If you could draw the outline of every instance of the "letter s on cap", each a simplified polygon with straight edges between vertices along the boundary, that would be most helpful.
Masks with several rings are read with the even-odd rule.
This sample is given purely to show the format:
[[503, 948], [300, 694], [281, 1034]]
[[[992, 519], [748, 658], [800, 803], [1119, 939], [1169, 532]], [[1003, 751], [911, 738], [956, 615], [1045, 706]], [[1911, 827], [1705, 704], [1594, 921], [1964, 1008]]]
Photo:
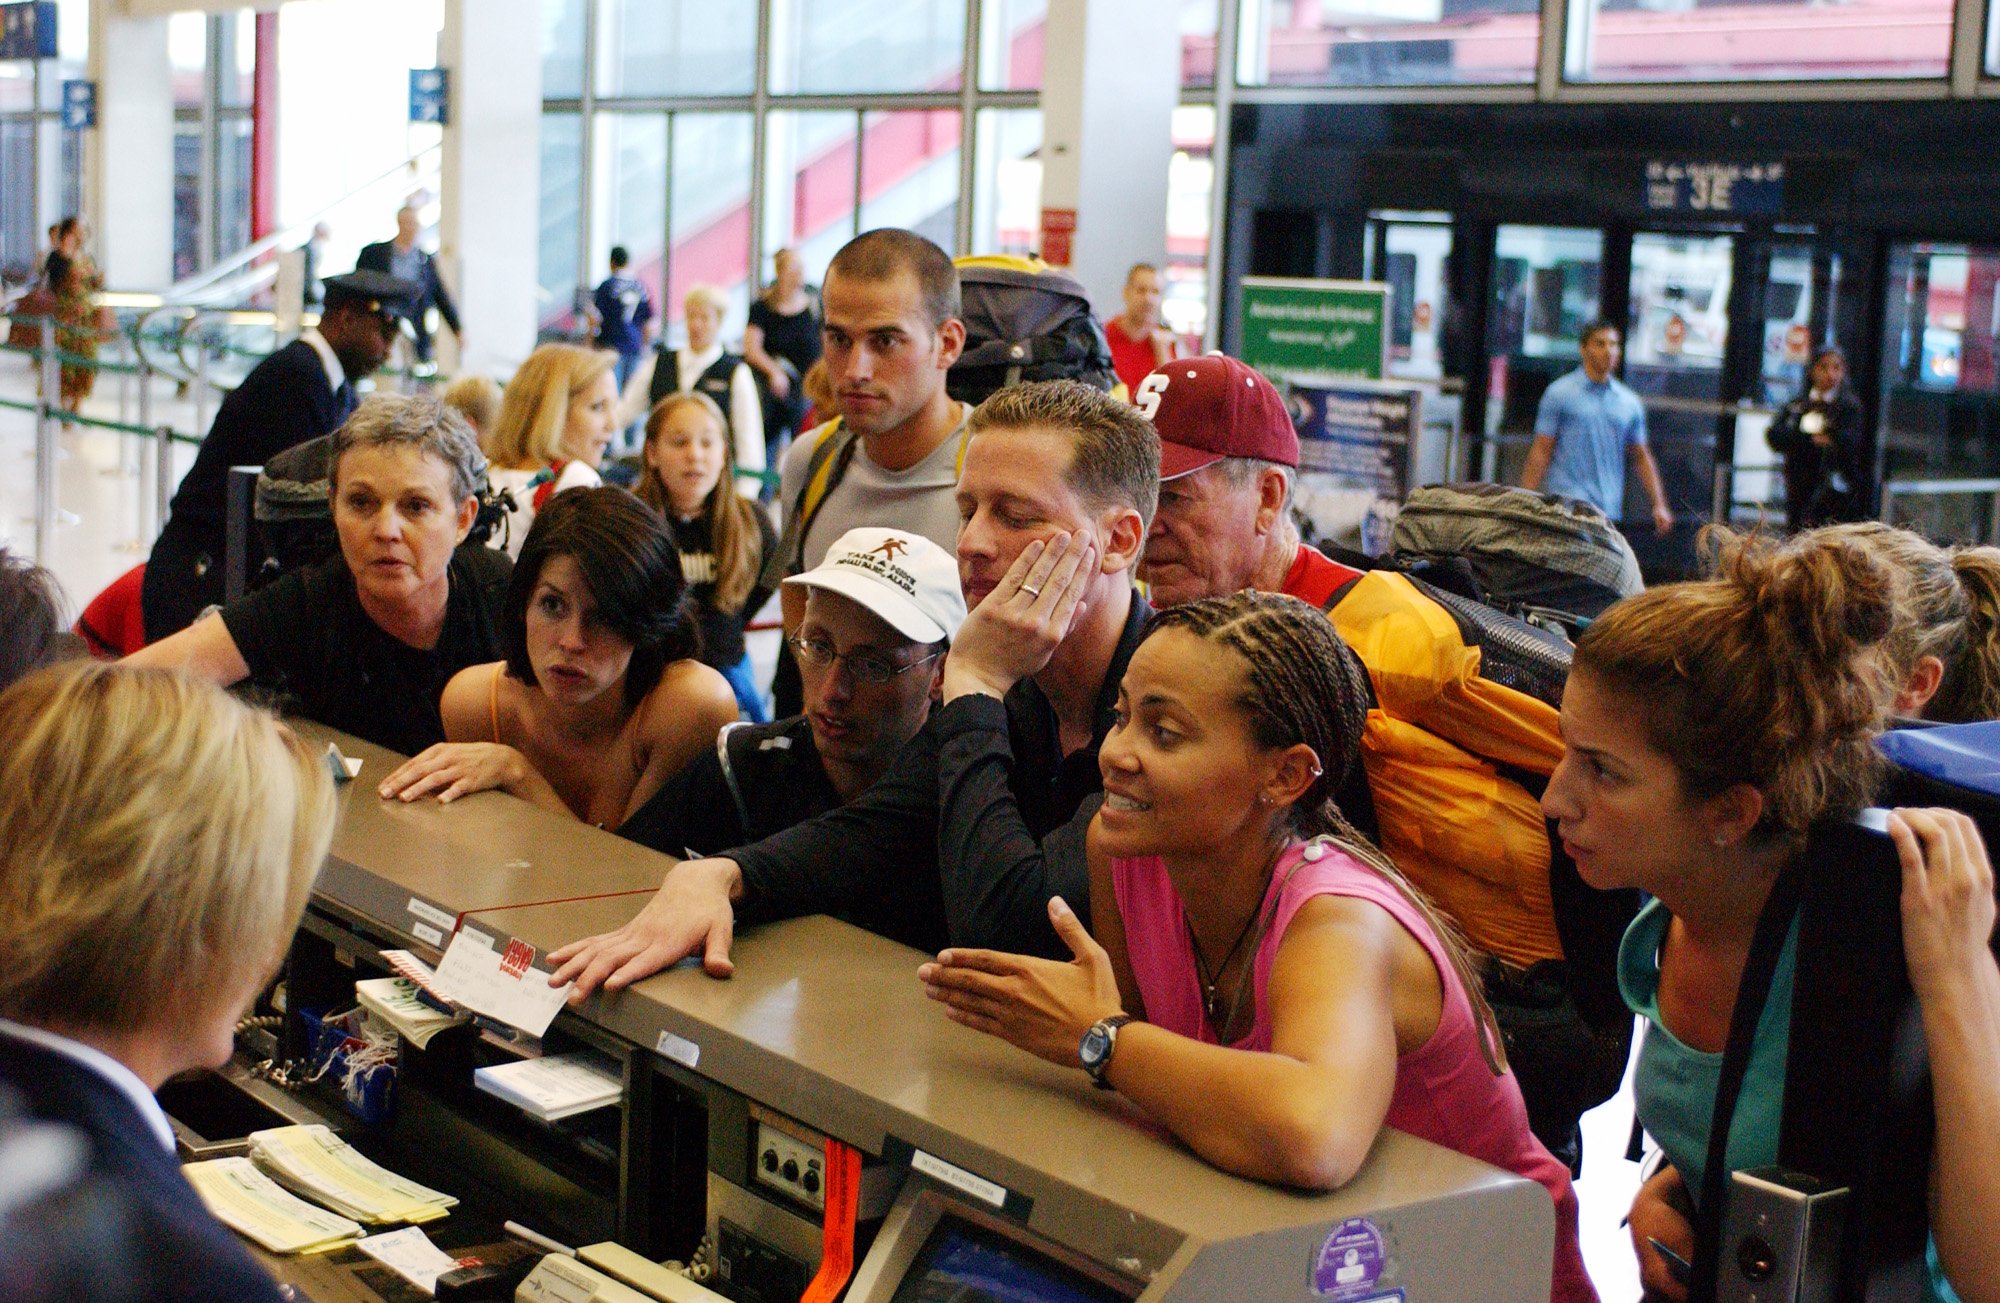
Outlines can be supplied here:
[[1169, 374], [1165, 371], [1156, 371], [1143, 379], [1132, 399], [1134, 405], [1148, 422], [1154, 420], [1160, 404], [1161, 396], [1169, 385]]

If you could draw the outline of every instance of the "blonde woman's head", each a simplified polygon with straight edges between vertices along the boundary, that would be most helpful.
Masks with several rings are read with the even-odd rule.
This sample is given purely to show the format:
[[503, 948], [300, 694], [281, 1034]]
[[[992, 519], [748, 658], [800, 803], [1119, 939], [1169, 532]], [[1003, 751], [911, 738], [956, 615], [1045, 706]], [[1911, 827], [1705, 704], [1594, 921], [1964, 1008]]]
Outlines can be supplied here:
[[[511, 469], [538, 469], [575, 454], [565, 451], [565, 438], [570, 432], [574, 407], [582, 408], [613, 373], [616, 354], [564, 344], [546, 344], [534, 350], [506, 386], [498, 415], [485, 437], [488, 453], [494, 464]], [[615, 405], [615, 381], [611, 386]]]
[[331, 839], [335, 801], [328, 769], [301, 740], [269, 715], [211, 686], [171, 672], [79, 661], [39, 671], [0, 694], [0, 903], [0, 1017], [97, 1041], [164, 1032], [182, 1040], [187, 1067], [228, 1057], [230, 1025], [277, 967]]
[[683, 313], [690, 350], [699, 351], [710, 346], [719, 335], [721, 326], [727, 311], [727, 301], [721, 292], [711, 285], [697, 284], [689, 289], [683, 299]]

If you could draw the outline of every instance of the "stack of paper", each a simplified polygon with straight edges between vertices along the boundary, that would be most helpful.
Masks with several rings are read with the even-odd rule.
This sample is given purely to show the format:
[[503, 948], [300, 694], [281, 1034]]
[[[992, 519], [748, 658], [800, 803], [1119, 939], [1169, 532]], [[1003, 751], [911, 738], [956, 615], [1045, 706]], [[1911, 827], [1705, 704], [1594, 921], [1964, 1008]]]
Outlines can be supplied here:
[[390, 1025], [415, 1047], [424, 1048], [432, 1038], [445, 1028], [466, 1021], [466, 1017], [439, 1010], [419, 997], [417, 984], [404, 977], [387, 977], [360, 981], [355, 984], [356, 999], [361, 1006]]
[[615, 1069], [603, 1059], [584, 1053], [530, 1059], [475, 1070], [474, 1085], [546, 1121], [554, 1121], [619, 1102], [624, 1089]]
[[397, 1175], [368, 1160], [322, 1124], [283, 1127], [254, 1132], [249, 1137], [251, 1159], [283, 1185], [346, 1216], [368, 1223], [424, 1222], [444, 1216], [457, 1199]]
[[182, 1170], [211, 1213], [219, 1220], [273, 1253], [290, 1254], [322, 1249], [360, 1236], [362, 1229], [355, 1221], [327, 1212], [289, 1194], [241, 1156], [187, 1164]]

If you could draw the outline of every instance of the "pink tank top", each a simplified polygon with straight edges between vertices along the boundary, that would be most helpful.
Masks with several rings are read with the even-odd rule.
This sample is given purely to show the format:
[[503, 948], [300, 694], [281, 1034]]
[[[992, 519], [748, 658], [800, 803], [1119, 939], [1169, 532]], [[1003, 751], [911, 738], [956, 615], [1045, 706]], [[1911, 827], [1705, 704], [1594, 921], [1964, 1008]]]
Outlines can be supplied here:
[[[1399, 1057], [1387, 1125], [1543, 1184], [1555, 1204], [1556, 1222], [1552, 1299], [1559, 1303], [1587, 1303], [1598, 1298], [1583, 1266], [1578, 1240], [1577, 1203], [1568, 1172], [1531, 1133], [1519, 1087], [1511, 1071], [1495, 1078], [1482, 1055], [1470, 1001], [1443, 948], [1416, 907], [1380, 875], [1330, 843], [1318, 859], [1306, 858], [1307, 843], [1298, 843], [1280, 855], [1263, 908], [1276, 910], [1253, 959], [1250, 999], [1254, 1000], [1254, 1024], [1231, 1048], [1268, 1053], [1273, 1038], [1267, 994], [1275, 958], [1292, 919], [1308, 900], [1326, 894], [1366, 900], [1385, 911], [1422, 945], [1439, 973], [1443, 997], [1439, 1025], [1424, 1046]], [[1182, 903], [1159, 858], [1114, 859], [1113, 880], [1131, 963], [1150, 1023], [1212, 1045], [1217, 1040], [1204, 1015], [1200, 984]], [[1225, 1007], [1234, 994], [1224, 991]]]

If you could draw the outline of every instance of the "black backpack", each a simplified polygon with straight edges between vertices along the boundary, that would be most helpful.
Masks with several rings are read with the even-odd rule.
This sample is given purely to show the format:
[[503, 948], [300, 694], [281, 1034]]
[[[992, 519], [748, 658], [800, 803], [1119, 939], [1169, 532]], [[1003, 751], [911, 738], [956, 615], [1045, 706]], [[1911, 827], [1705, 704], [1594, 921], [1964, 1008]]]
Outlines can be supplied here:
[[975, 405], [999, 389], [1020, 383], [1074, 378], [1109, 392], [1117, 384], [1108, 342], [1082, 285], [1069, 274], [1032, 258], [991, 255], [958, 258], [961, 311], [967, 334], [965, 349], [947, 376], [947, 389], [952, 398]]
[[1523, 489], [1485, 483], [1449, 483], [1412, 489], [1396, 518], [1390, 539], [1393, 556], [1404, 563], [1464, 558], [1487, 603], [1516, 616], [1577, 631], [1618, 600], [1643, 590], [1640, 568], [1631, 547], [1615, 525], [1589, 504]]

